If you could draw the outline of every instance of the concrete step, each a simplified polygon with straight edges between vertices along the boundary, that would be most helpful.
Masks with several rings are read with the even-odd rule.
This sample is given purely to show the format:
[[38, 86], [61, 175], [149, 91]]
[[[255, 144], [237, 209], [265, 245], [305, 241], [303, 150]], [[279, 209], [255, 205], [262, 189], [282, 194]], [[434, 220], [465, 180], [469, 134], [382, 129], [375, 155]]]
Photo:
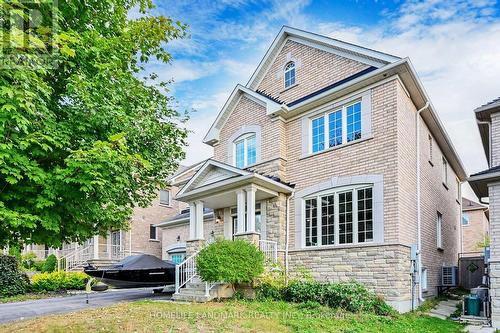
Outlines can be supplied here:
[[433, 312], [427, 314], [429, 315], [429, 316], [437, 318], [444, 320], [448, 319], [447, 318], [447, 316], [442, 315], [435, 313], [431, 313]]
[[175, 301], [186, 302], [205, 303], [213, 299], [212, 297], [202, 296], [196, 295], [192, 295], [180, 293], [178, 294], [174, 294], [171, 299]]

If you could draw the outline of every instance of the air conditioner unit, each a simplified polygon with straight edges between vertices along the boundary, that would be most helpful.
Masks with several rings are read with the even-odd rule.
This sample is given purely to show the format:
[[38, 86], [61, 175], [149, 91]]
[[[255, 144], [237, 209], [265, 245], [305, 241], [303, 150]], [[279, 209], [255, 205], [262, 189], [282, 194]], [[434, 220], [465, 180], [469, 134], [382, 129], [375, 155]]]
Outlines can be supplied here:
[[441, 274], [442, 282], [442, 286], [457, 286], [458, 280], [458, 267], [456, 266], [444, 266], [443, 265]]

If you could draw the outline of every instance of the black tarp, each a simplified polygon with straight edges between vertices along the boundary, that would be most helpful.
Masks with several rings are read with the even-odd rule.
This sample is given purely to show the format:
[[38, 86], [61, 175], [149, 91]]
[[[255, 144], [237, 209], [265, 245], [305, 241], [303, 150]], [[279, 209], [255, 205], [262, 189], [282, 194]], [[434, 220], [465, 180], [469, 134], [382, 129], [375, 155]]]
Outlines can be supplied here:
[[151, 269], [170, 268], [175, 267], [175, 263], [171, 262], [164, 261], [152, 255], [144, 254], [139, 255], [135, 255], [129, 256], [125, 258], [121, 261], [109, 267], [114, 269], [123, 270], [134, 270]]

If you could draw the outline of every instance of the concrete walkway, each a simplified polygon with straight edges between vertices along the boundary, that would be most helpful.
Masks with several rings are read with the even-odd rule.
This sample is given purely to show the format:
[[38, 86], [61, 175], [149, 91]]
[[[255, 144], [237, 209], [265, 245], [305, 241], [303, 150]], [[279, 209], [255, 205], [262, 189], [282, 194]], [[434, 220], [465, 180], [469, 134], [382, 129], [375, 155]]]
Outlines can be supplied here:
[[460, 301], [456, 300], [450, 300], [452, 299], [444, 301], [439, 302], [437, 306], [428, 313], [430, 316], [442, 319], [446, 319], [454, 312], [455, 312]]
[[151, 288], [139, 288], [135, 289], [109, 290], [108, 291], [89, 294], [89, 304], [86, 303], [87, 295], [83, 294], [68, 296], [43, 299], [29, 301], [6, 303], [0, 304], [0, 323], [5, 323], [10, 321], [26, 319], [41, 316], [53, 314], [57, 314], [94, 308], [108, 306], [120, 302], [149, 298], [160, 299], [170, 299], [171, 295], [167, 294], [153, 294]]

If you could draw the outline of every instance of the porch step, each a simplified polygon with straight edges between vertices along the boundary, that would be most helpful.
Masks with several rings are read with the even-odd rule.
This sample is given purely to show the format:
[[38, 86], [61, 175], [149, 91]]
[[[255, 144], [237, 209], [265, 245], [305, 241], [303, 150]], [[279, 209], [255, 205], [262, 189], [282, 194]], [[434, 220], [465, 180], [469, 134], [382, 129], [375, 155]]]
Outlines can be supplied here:
[[217, 284], [209, 291], [209, 295], [207, 297], [205, 290], [205, 283], [200, 281], [195, 282], [189, 282], [185, 287], [180, 289], [178, 293], [173, 295], [172, 298], [174, 301], [191, 302], [203, 303], [208, 302], [216, 298], [226, 298], [231, 297], [233, 293], [232, 289], [229, 284]]

